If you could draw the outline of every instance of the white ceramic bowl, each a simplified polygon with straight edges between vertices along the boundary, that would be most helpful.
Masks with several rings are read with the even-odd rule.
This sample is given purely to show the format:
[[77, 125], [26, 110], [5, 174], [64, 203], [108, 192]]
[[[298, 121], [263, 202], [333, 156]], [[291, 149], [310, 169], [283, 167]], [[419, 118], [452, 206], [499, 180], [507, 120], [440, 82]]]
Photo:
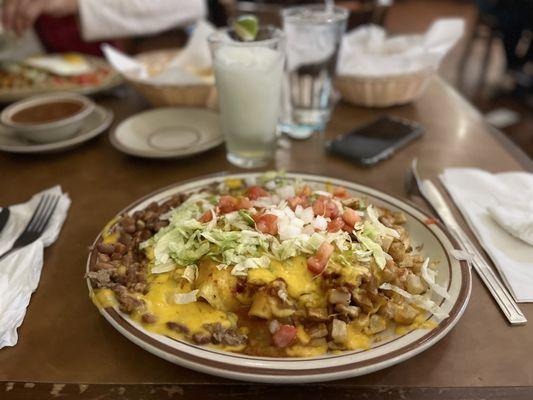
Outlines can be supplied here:
[[[34, 96], [17, 102], [5, 108], [0, 115], [0, 120], [3, 125], [14, 130], [21, 136], [30, 141], [41, 143], [49, 143], [64, 140], [74, 136], [79, 129], [84, 119], [93, 112], [95, 105], [89, 98], [77, 94], [64, 92]], [[78, 102], [81, 106], [77, 112], [71, 115], [55, 120], [49, 122], [35, 123], [21, 123], [13, 121], [13, 116], [17, 113], [25, 109], [39, 105], [57, 102], [59, 101]]]

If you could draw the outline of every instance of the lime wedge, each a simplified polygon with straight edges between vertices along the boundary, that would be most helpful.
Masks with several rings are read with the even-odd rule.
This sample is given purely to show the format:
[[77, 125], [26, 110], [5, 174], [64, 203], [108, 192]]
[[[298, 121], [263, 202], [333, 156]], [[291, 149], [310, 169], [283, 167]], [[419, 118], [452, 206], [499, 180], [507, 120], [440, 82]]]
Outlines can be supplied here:
[[256, 38], [258, 30], [258, 25], [259, 25], [257, 16], [252, 15], [243, 15], [238, 18], [234, 23], [235, 32], [239, 38], [243, 41], [252, 41]]

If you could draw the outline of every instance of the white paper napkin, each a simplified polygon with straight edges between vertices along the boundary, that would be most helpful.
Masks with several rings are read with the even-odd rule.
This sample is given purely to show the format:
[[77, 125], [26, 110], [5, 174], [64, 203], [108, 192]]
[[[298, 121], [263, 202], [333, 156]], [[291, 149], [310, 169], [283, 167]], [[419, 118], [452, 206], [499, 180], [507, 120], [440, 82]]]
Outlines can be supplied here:
[[210, 51], [207, 38], [215, 29], [208, 21], [199, 21], [196, 25], [192, 34], [183, 50], [178, 53], [176, 57], [168, 62], [164, 69], [155, 75], [151, 75], [145, 66], [133, 58], [121, 52], [108, 44], [103, 44], [101, 48], [104, 55], [107, 60], [117, 71], [130, 79], [152, 84], [157, 85], [192, 85], [209, 83], [213, 82], [212, 74], [208, 73], [212, 67]]
[[37, 205], [41, 196], [46, 193], [62, 195], [45, 231], [39, 239], [24, 248], [12, 253], [0, 262], [0, 349], [7, 346], [13, 346], [18, 342], [17, 328], [22, 324], [31, 295], [37, 288], [43, 264], [43, 249], [53, 243], [57, 238], [67, 215], [71, 202], [67, 194], [62, 193], [60, 186], [56, 186], [35, 195], [28, 202], [15, 205], [10, 207], [10, 216], [7, 224], [0, 235], [0, 255], [8, 250], [25, 227]]
[[457, 42], [464, 33], [464, 20], [456, 18], [449, 18], [436, 20], [423, 35], [399, 35], [389, 38], [383, 28], [373, 25], [366, 25], [358, 28], [346, 34], [342, 41], [337, 70], [338, 75], [371, 77], [388, 76], [420, 71], [430, 67], [436, 69], [444, 56]]
[[[524, 220], [520, 221], [518, 214], [523, 211], [524, 204], [532, 206], [533, 198], [533, 174], [522, 172], [513, 172], [493, 174], [477, 169], [450, 168], [444, 171], [440, 178], [483, 247], [489, 255], [500, 272], [506, 284], [515, 298], [519, 302], [533, 302], [533, 246], [516, 236], [527, 235], [533, 224], [533, 214], [523, 214]], [[497, 218], [501, 218], [506, 222], [502, 224], [497, 222]], [[516, 225], [510, 222], [509, 216], [516, 221]], [[498, 215], [495, 220], [494, 215]]]

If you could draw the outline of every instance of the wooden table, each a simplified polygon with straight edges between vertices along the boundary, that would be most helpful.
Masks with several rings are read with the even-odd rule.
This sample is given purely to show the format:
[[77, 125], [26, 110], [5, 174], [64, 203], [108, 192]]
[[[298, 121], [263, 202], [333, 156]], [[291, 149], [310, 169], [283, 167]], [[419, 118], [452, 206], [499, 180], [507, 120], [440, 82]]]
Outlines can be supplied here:
[[[186, 160], [158, 161], [133, 158], [120, 153], [112, 147], [106, 134], [78, 149], [61, 154], [38, 156], [0, 154], [0, 204], [7, 205], [24, 201], [37, 191], [58, 184], [72, 197], [72, 204], [67, 220], [57, 242], [46, 250], [44, 267], [39, 288], [33, 296], [24, 322], [19, 331], [20, 341], [15, 347], [0, 349], [0, 398], [48, 398], [71, 395], [84, 399], [237, 398], [268, 398], [274, 395], [280, 398], [369, 398], [397, 399], [401, 396], [415, 399], [450, 398], [533, 398], [533, 321], [524, 327], [510, 327], [478, 278], [474, 276], [472, 296], [465, 314], [452, 332], [432, 348], [404, 363], [366, 376], [335, 382], [297, 386], [254, 385], [209, 376], [170, 364], [146, 352], [121, 336], [100, 315], [89, 299], [83, 277], [88, 246], [106, 222], [119, 210], [141, 196], [171, 183], [211, 173], [237, 170], [226, 161], [223, 146]], [[290, 148], [280, 149], [272, 167], [326, 175], [360, 182], [404, 198], [403, 175], [412, 158], [417, 156], [424, 176], [434, 178], [445, 167], [458, 166], [477, 167], [492, 171], [533, 170], [531, 161], [500, 134], [487, 126], [477, 111], [441, 80], [435, 79], [421, 99], [411, 105], [382, 110], [362, 109], [339, 103], [325, 136], [333, 137], [384, 112], [422, 122], [426, 129], [426, 135], [388, 160], [372, 168], [362, 168], [342, 159], [325, 154], [320, 140], [290, 141]], [[117, 122], [147, 106], [130, 92], [125, 98], [100, 98], [99, 103], [114, 110]], [[533, 320], [533, 304], [524, 304], [521, 309]]]

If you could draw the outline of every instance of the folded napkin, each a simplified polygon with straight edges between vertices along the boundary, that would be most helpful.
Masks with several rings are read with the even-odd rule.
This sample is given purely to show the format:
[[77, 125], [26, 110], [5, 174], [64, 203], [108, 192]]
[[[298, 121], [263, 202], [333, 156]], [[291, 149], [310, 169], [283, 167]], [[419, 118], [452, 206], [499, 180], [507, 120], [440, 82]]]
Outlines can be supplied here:
[[533, 174], [522, 172], [513, 172], [494, 174], [476, 169], [451, 168], [444, 171], [440, 178], [483, 247], [489, 255], [498, 269], [510, 291], [518, 302], [533, 302], [533, 246], [528, 242], [532, 239], [533, 225]]
[[423, 35], [399, 35], [389, 38], [383, 28], [373, 25], [366, 25], [358, 28], [346, 34], [342, 41], [337, 70], [338, 75], [349, 76], [374, 77], [396, 75], [420, 71], [430, 67], [436, 69], [444, 56], [457, 42], [464, 33], [464, 20], [456, 18], [438, 19]]
[[37, 288], [43, 264], [43, 249], [53, 243], [57, 238], [64, 222], [71, 202], [67, 194], [63, 194], [59, 185], [34, 195], [28, 202], [15, 205], [10, 207], [10, 217], [0, 236], [0, 255], [8, 250], [25, 227], [32, 215], [42, 195], [47, 193], [62, 195], [45, 231], [39, 239], [22, 249], [16, 251], [0, 261], [0, 349], [7, 346], [13, 346], [18, 342], [17, 328], [22, 324], [31, 295]]
[[210, 51], [207, 38], [215, 29], [208, 21], [199, 21], [196, 25], [184, 49], [177, 54], [174, 58], [167, 62], [163, 68], [155, 74], [151, 73], [146, 65], [125, 54], [108, 44], [102, 44], [102, 52], [109, 63], [120, 73], [124, 75], [129, 79], [156, 85], [192, 85], [209, 83], [213, 83], [212, 66]]

